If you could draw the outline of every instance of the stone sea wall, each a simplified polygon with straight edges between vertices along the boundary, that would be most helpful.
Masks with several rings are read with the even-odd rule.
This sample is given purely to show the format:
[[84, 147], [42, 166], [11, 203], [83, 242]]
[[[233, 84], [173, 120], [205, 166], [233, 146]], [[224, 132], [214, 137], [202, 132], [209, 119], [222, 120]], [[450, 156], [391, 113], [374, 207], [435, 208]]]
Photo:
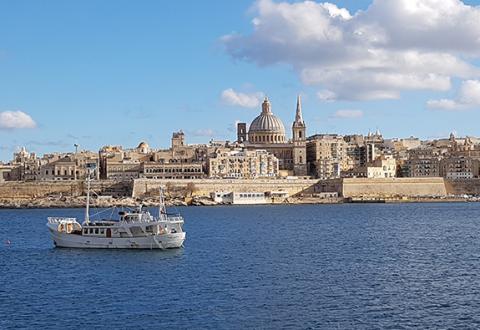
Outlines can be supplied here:
[[434, 177], [430, 178], [394, 178], [376, 179], [354, 178], [347, 178], [342, 180], [341, 191], [342, 196], [347, 198], [366, 197], [378, 197], [382, 198], [396, 196], [408, 197], [425, 196], [446, 196], [447, 192], [444, 179], [439, 177]]
[[[92, 189], [97, 195], [111, 196], [116, 200], [129, 197], [145, 199], [143, 200], [155, 199], [161, 186], [167, 188], [167, 199], [182, 201], [191, 200], [195, 198], [207, 199], [212, 192], [262, 192], [281, 191], [288, 192], [292, 203], [300, 202], [309, 198], [318, 198], [320, 192], [337, 192], [342, 197], [356, 199], [367, 199], [371, 198], [384, 199], [394, 198], [443, 197], [450, 195], [480, 195], [480, 179], [458, 180], [445, 180], [441, 178], [401, 178], [379, 179], [350, 178], [331, 180], [297, 179], [220, 180], [201, 179], [183, 180], [168, 180], [138, 179], [133, 181], [120, 183], [111, 181], [100, 181], [92, 182]], [[72, 203], [85, 194], [86, 186], [84, 182], [64, 181], [46, 182], [6, 182], [0, 183], [0, 203], [6, 205], [20, 201], [29, 203], [43, 200], [51, 202], [69, 197], [76, 199], [65, 203]], [[79, 205], [84, 200], [78, 200]]]
[[471, 195], [480, 195], [480, 179], [474, 179], [454, 180], [450, 180], [446, 179], [445, 182], [446, 189], [448, 194], [455, 195], [464, 195], [462, 194]]
[[0, 198], [5, 199], [17, 199], [40, 198], [52, 195], [60, 195], [79, 196], [83, 194], [83, 182], [77, 182], [69, 181], [67, 182], [2, 182], [0, 185]]
[[301, 194], [310, 194], [314, 193], [318, 180], [310, 179], [256, 179], [258, 180], [215, 179], [170, 180], [149, 179], [138, 179], [134, 180], [132, 197], [136, 198], [140, 198], [151, 195], [158, 195], [159, 187], [165, 187], [168, 193], [178, 192], [194, 196], [198, 196], [209, 197], [211, 192], [258, 192], [281, 191], [288, 192], [290, 196]]
[[[51, 196], [67, 196], [76, 197], [85, 195], [86, 189], [86, 183], [82, 181], [43, 181], [41, 182], [4, 182], [0, 183], [0, 199], [22, 199], [41, 198]], [[131, 192], [132, 184], [128, 182], [122, 183], [111, 181], [95, 181], [91, 183], [92, 191], [98, 194], [105, 195], [111, 195], [116, 197], [121, 196], [130, 196]]]

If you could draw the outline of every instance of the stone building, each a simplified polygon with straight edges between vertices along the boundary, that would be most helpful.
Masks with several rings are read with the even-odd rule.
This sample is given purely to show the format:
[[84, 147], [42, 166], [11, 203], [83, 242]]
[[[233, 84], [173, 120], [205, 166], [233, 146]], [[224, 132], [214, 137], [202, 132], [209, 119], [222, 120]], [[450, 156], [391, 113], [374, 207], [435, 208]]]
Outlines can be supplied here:
[[108, 179], [120, 181], [126, 181], [137, 178], [174, 179], [184, 179], [201, 178], [206, 177], [206, 163], [209, 156], [217, 148], [206, 145], [187, 145], [185, 142], [185, 134], [181, 131], [172, 133], [171, 146], [169, 149], [159, 150], [152, 150], [146, 142], [141, 142], [136, 148], [124, 150], [119, 146], [106, 146], [101, 149], [99, 153], [100, 177], [103, 179]]
[[440, 162], [442, 158], [440, 155], [439, 151], [431, 147], [421, 146], [407, 151], [408, 159], [404, 163], [402, 167], [402, 172], [404, 176], [411, 177], [437, 177], [441, 176], [440, 171]]
[[237, 125], [237, 135], [238, 139], [247, 138], [244, 145], [247, 150], [265, 150], [269, 153], [273, 154], [279, 160], [279, 169], [288, 175], [307, 176], [306, 134], [306, 126], [302, 116], [301, 100], [298, 96], [295, 119], [292, 125], [292, 140], [287, 140], [284, 124], [279, 118], [274, 115], [271, 109], [270, 101], [266, 97], [263, 103], [261, 113], [252, 121], [248, 130], [247, 137], [242, 130], [247, 126], [243, 123]]
[[364, 136], [359, 134], [353, 135], [347, 135], [343, 137], [348, 146], [346, 146], [347, 164], [346, 169], [342, 169], [345, 171], [355, 168], [362, 167], [366, 166], [367, 162], [367, 149], [365, 145], [365, 141]]
[[100, 180], [99, 161], [99, 154], [94, 152], [83, 150], [81, 152], [76, 152], [71, 156], [75, 162], [76, 167], [75, 176], [77, 180], [84, 180], [87, 178], [88, 172], [90, 172], [91, 178], [96, 180]]
[[375, 179], [386, 178], [391, 178], [396, 177], [396, 160], [391, 156], [387, 156], [376, 157], [376, 160], [367, 164], [366, 166], [356, 167], [345, 172], [343, 174], [344, 177], [369, 178]]
[[99, 156], [100, 178], [103, 179], [123, 181], [139, 178], [140, 174], [140, 164], [151, 159], [150, 153], [145, 153], [149, 148], [145, 142], [141, 142], [136, 149], [125, 150], [120, 146], [106, 146], [99, 150]]
[[408, 170], [408, 177], [440, 177], [440, 158], [436, 157], [430, 157], [428, 158], [417, 158], [409, 159], [406, 163]]
[[246, 123], [237, 123], [237, 142], [240, 143], [244, 143], [246, 140], [247, 142], [247, 130]]
[[52, 161], [41, 167], [39, 180], [44, 181], [56, 180], [55, 181], [73, 180], [77, 180], [77, 166], [73, 157], [66, 156], [56, 160]]
[[13, 160], [11, 164], [13, 168], [9, 177], [13, 180], [24, 181], [34, 181], [38, 180], [40, 171], [41, 161], [36, 155], [35, 153], [29, 153], [24, 146], [17, 152], [13, 154]]
[[334, 134], [317, 134], [307, 139], [307, 160], [310, 166], [309, 170], [310, 174], [321, 179], [331, 179], [340, 177], [341, 171], [348, 170], [347, 143], [343, 138], [344, 137]]
[[208, 167], [209, 173], [209, 177], [214, 178], [237, 178], [246, 179], [268, 177], [276, 177], [279, 173], [279, 161], [274, 155], [269, 153], [265, 150], [218, 150], [215, 157], [210, 158]]
[[140, 178], [159, 179], [197, 179], [206, 177], [203, 167], [203, 163], [188, 163], [176, 162], [170, 163], [148, 162], [143, 162], [140, 167]]
[[468, 179], [475, 178], [479, 176], [479, 160], [474, 159], [467, 157], [447, 157], [449, 158], [442, 159], [440, 163], [440, 175], [446, 178], [455, 180], [458, 179]]
[[391, 178], [396, 177], [397, 166], [396, 161], [394, 157], [390, 155], [384, 155], [377, 158], [372, 162], [367, 166], [368, 172], [367, 178]]
[[12, 171], [14, 170], [14, 167], [11, 165], [0, 163], [0, 184], [1, 182], [10, 181], [14, 181], [14, 179]]

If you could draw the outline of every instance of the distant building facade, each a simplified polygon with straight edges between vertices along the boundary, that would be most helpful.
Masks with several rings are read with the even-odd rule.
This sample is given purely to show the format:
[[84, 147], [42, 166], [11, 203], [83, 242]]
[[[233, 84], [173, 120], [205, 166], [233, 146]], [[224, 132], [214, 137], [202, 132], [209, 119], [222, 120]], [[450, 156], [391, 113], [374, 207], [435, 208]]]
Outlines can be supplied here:
[[334, 134], [318, 134], [308, 138], [307, 143], [307, 160], [310, 166], [310, 174], [320, 179], [331, 179], [340, 177], [342, 170], [348, 170], [347, 143], [343, 138], [344, 137]]
[[265, 150], [222, 150], [217, 152], [215, 156], [209, 159], [208, 171], [210, 178], [234, 178], [247, 179], [267, 177], [277, 177], [279, 173], [279, 161], [274, 155], [269, 153]]

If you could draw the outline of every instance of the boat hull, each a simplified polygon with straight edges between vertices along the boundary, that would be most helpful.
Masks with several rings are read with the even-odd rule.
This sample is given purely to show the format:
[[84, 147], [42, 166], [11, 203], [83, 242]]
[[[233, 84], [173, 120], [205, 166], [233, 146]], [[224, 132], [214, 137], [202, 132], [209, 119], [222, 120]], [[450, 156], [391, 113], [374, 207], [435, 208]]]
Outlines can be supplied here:
[[99, 249], [103, 248], [108, 249], [169, 249], [182, 247], [185, 237], [185, 232], [159, 235], [153, 235], [141, 237], [110, 238], [102, 237], [94, 237], [63, 233], [56, 231], [50, 231], [51, 236], [56, 247], [73, 248], [92, 248]]

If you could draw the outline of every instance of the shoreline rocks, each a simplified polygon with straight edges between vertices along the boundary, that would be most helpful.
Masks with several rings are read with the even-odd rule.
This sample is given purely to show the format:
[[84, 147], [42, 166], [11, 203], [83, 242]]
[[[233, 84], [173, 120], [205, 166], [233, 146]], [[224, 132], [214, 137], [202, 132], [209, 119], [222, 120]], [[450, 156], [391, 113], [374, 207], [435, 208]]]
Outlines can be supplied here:
[[[445, 198], [441, 199], [424, 197], [411, 198], [359, 199], [329, 198], [320, 198], [303, 196], [301, 197], [290, 197], [283, 202], [279, 203], [265, 204], [263, 205], [294, 205], [317, 204], [365, 203], [410, 203], [433, 202], [476, 202], [480, 201], [479, 199], [453, 198]], [[24, 199], [15, 198], [5, 199], [7, 198], [0, 199], [0, 209], [31, 209], [38, 208], [42, 209], [51, 208], [84, 208], [86, 203], [86, 197], [54, 196], [49, 197]], [[115, 198], [109, 197], [92, 198], [90, 206], [94, 208], [129, 207], [135, 207], [141, 204], [147, 207], [154, 207], [158, 206], [158, 198], [135, 199], [130, 197], [123, 197]], [[231, 204], [218, 203], [207, 197], [194, 197], [187, 200], [180, 198], [166, 198], [166, 207], [179, 206], [210, 206], [229, 205]]]

